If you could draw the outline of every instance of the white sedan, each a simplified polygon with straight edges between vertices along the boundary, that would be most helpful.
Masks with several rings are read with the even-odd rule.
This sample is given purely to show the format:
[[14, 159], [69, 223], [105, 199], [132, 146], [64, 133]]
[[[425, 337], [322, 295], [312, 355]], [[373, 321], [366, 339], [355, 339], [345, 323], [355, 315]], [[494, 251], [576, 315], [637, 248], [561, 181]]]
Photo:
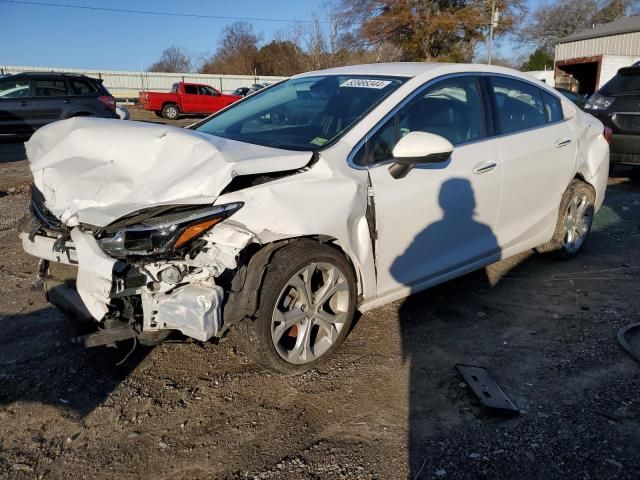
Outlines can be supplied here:
[[603, 125], [541, 82], [514, 70], [484, 65], [401, 63], [352, 66], [302, 74], [264, 89], [186, 129], [154, 124], [77, 117], [40, 128], [26, 146], [34, 179], [32, 219], [23, 226], [23, 249], [42, 259], [39, 271], [51, 273], [60, 262], [78, 270], [72, 292], [67, 281], [49, 292], [51, 300], [93, 317], [102, 329], [91, 344], [121, 339], [132, 333], [143, 343], [158, 341], [173, 330], [201, 341], [221, 338], [232, 330], [256, 362], [281, 372], [297, 374], [328, 358], [348, 334], [355, 312], [375, 308], [528, 249], [571, 258], [584, 246], [595, 214], [603, 203], [608, 174], [609, 148]]

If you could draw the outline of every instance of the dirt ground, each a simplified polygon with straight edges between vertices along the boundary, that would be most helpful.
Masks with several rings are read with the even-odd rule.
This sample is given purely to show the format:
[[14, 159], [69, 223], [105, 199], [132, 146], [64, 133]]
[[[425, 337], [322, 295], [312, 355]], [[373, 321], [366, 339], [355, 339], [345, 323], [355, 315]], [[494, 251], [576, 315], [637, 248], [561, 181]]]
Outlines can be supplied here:
[[[415, 478], [492, 479], [497, 478], [640, 479], [640, 366], [619, 347], [615, 333], [625, 324], [638, 321], [640, 266], [640, 182], [630, 180], [623, 171], [610, 180], [606, 201], [583, 253], [571, 262], [556, 262], [529, 252], [361, 316], [344, 345], [326, 365], [299, 377], [276, 376], [253, 365], [229, 341], [221, 344], [167, 343], [153, 349], [138, 349], [118, 367], [130, 348], [85, 350], [71, 342], [63, 315], [30, 288], [35, 276], [36, 260], [21, 252], [15, 227], [26, 211], [28, 174], [21, 142], [0, 142], [0, 447], [0, 479], [150, 478], [185, 479], [398, 479]], [[482, 408], [453, 368], [457, 362], [487, 366], [521, 412], [515, 417], [497, 416]]]

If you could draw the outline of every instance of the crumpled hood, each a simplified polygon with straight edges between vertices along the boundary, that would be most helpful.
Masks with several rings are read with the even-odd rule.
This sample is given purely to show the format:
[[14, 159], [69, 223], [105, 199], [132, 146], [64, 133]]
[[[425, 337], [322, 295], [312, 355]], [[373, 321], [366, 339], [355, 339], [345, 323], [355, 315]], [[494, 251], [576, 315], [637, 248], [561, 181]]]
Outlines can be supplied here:
[[67, 226], [85, 223], [97, 226], [106, 226], [124, 215], [144, 208], [165, 204], [211, 204], [235, 176], [283, 171], [301, 168], [311, 161], [312, 152], [294, 152], [233, 141], [189, 130], [157, 124], [116, 120], [79, 117], [53, 123], [38, 130], [25, 145], [35, 185], [44, 196], [46, 207]]

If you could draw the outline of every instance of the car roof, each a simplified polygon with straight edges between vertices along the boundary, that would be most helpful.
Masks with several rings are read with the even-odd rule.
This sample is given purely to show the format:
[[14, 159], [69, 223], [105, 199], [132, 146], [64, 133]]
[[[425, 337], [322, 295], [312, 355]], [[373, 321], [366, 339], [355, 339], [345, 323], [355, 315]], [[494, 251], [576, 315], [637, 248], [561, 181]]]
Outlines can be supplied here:
[[27, 71], [14, 74], [9, 76], [13, 77], [30, 76], [35, 77], [44, 76], [49, 77], [53, 76], [72, 77], [80, 77], [88, 79], [94, 80], [94, 78], [78, 73], [56, 72], [32, 71]]
[[491, 73], [507, 75], [521, 78], [531, 83], [541, 84], [541, 82], [525, 73], [504, 67], [484, 64], [446, 63], [434, 62], [397, 62], [393, 63], [378, 63], [347, 66], [309, 72], [298, 75], [293, 78], [317, 75], [369, 75], [394, 76], [408, 78], [419, 78], [426, 79], [451, 73], [467, 72], [472, 73]]
[[302, 76], [310, 74], [332, 74], [341, 75], [345, 74], [362, 75], [383, 75], [388, 76], [411, 77], [418, 76], [440, 66], [449, 64], [430, 62], [396, 62], [392, 63], [381, 63], [354, 65], [333, 68], [302, 74]]

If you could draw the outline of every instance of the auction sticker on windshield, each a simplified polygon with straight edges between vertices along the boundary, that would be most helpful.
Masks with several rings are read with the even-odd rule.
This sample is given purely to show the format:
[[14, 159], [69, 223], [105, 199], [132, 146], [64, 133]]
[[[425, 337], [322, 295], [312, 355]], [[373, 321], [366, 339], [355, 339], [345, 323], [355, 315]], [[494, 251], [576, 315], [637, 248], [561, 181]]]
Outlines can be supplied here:
[[378, 89], [382, 89], [391, 83], [391, 81], [385, 80], [361, 79], [348, 79], [339, 86], [342, 87], [369, 88]]

